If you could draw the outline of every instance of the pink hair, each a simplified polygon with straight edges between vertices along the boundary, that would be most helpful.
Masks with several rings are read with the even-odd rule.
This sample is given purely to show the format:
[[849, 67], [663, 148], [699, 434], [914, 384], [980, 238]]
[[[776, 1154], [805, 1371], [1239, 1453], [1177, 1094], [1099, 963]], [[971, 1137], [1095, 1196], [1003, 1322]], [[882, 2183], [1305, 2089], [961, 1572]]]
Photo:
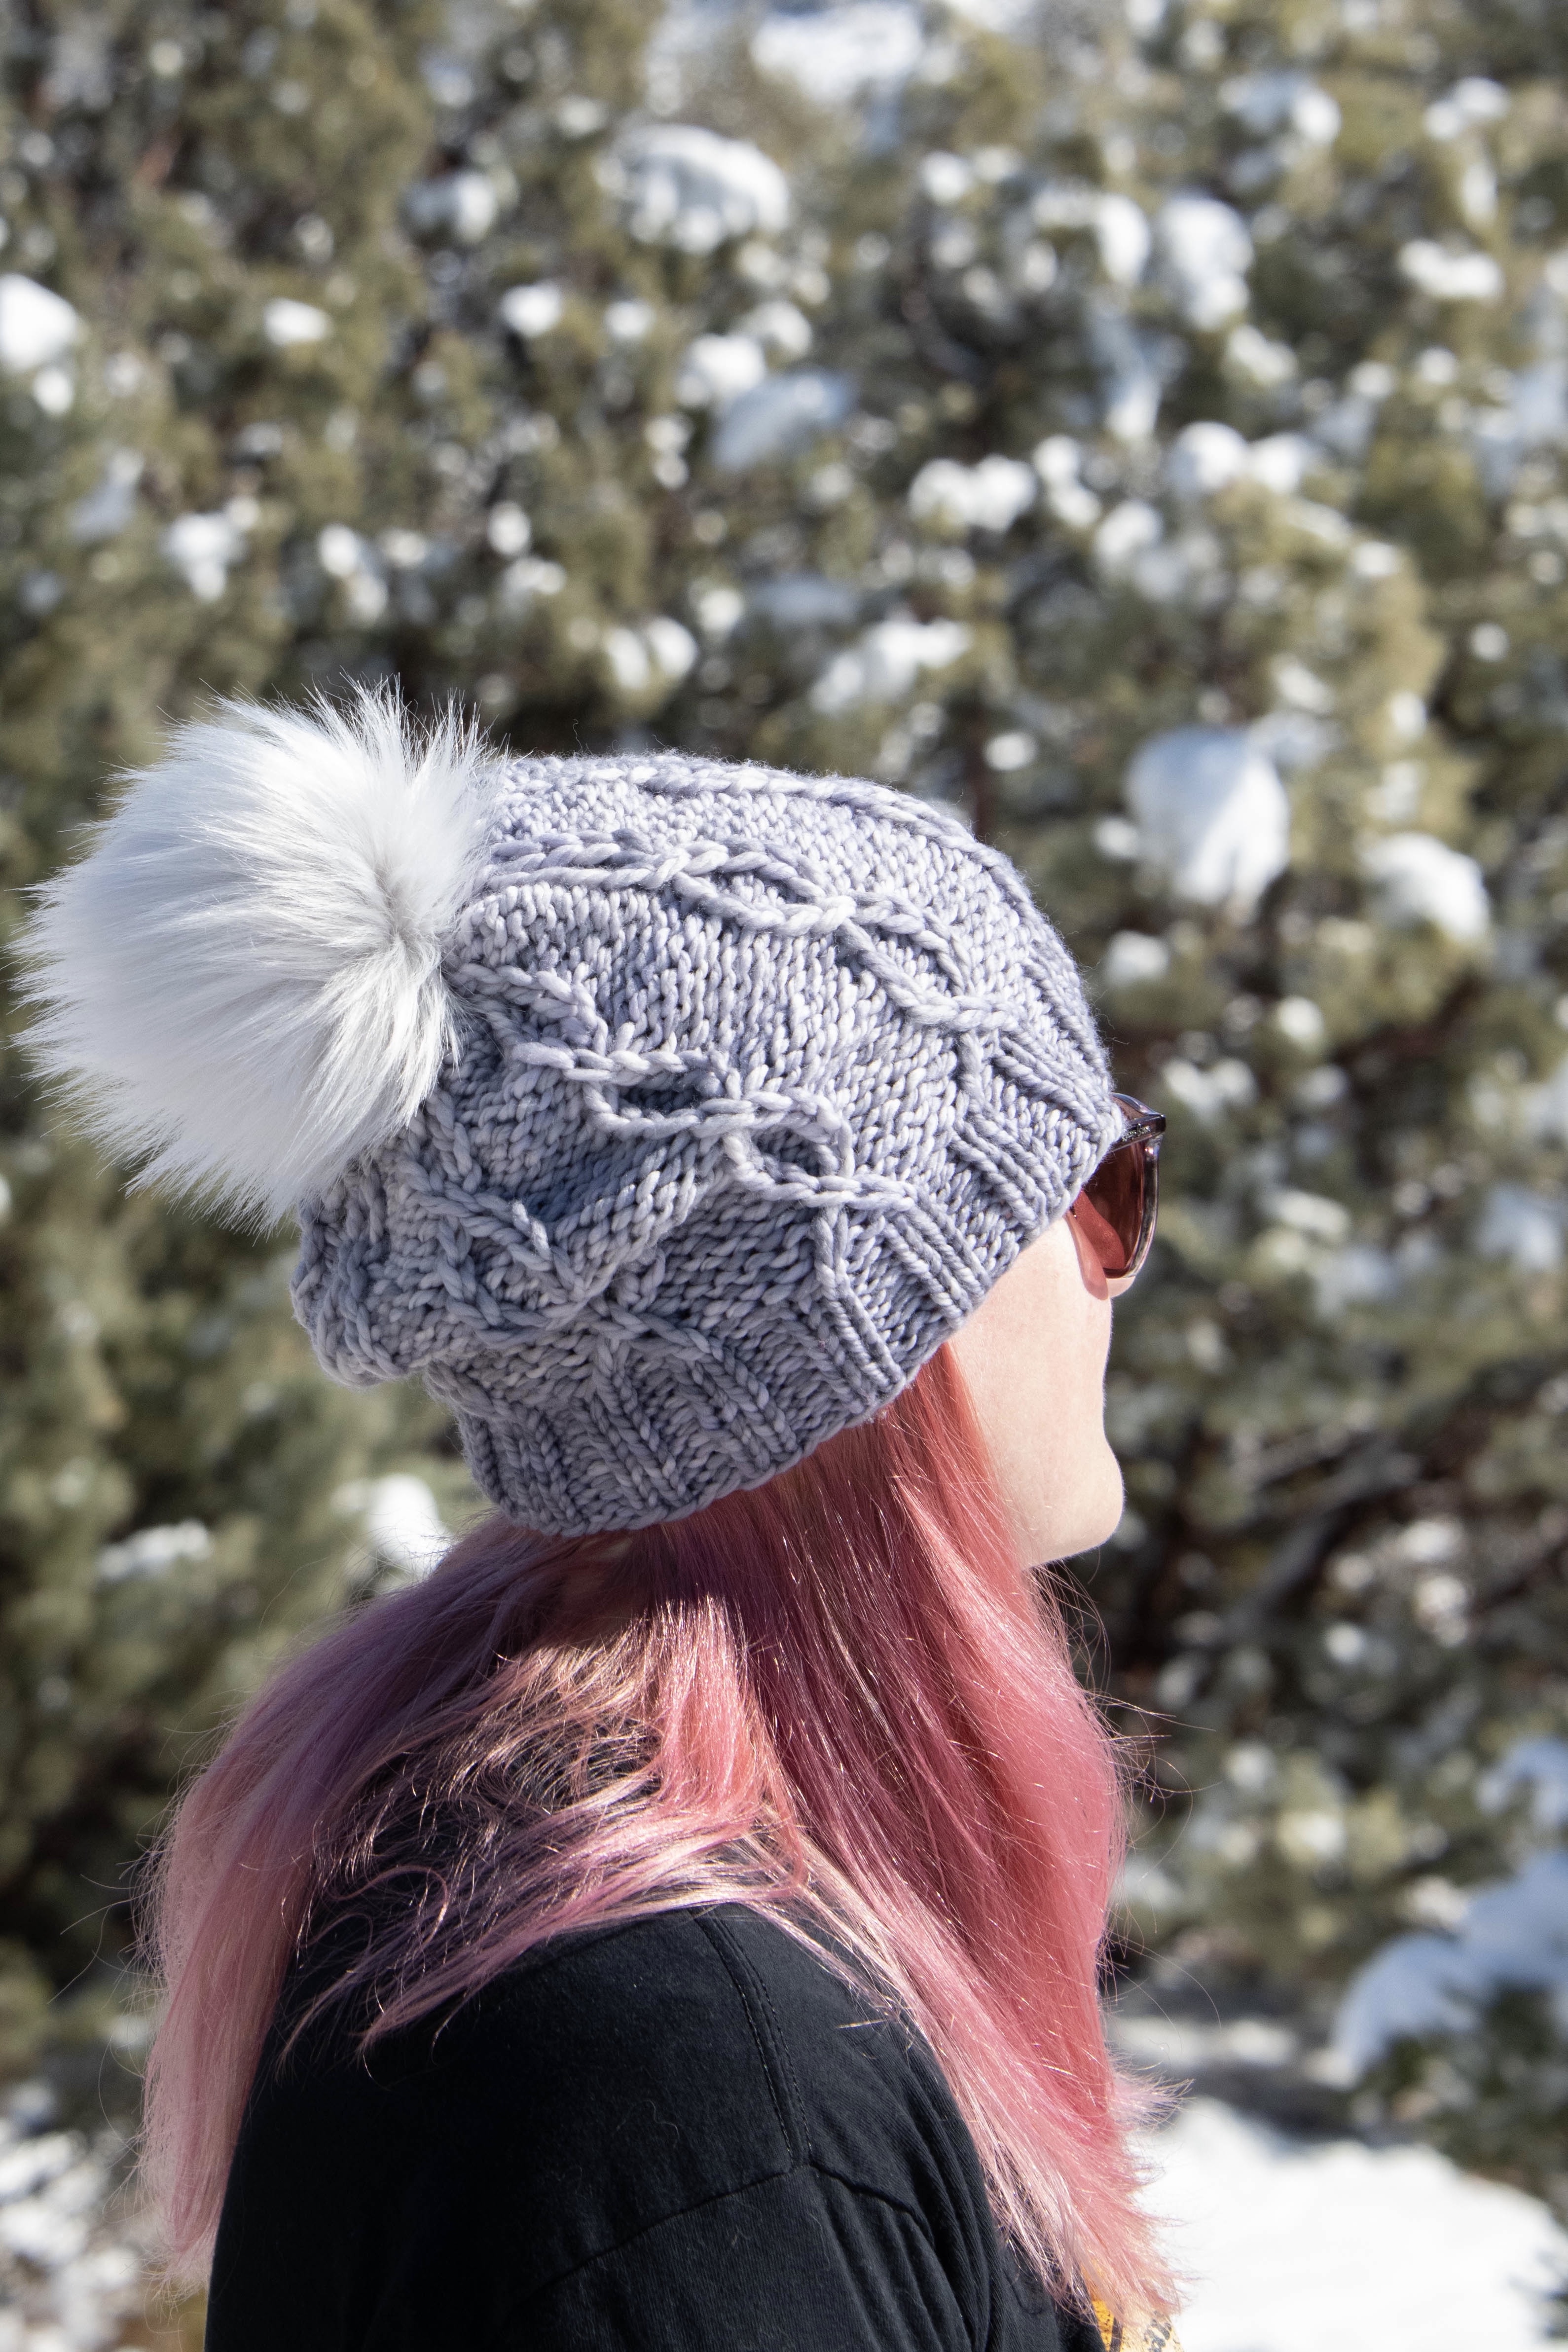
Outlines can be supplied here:
[[145, 2163], [176, 2272], [197, 2273], [209, 2254], [241, 2114], [287, 1966], [317, 1929], [349, 1907], [372, 1922], [364, 1949], [316, 2005], [372, 1995], [367, 2042], [474, 1990], [551, 1934], [698, 1902], [768, 1906], [791, 1931], [827, 1925], [870, 1988], [913, 2016], [935, 2050], [977, 2143], [1000, 2226], [1066, 2296], [1093, 2293], [1127, 2314], [1168, 2306], [1169, 2279], [1154, 2252], [1124, 2133], [1131, 2104], [1107, 2057], [1096, 1976], [1123, 1816], [1113, 1742], [1075, 1678], [1061, 1622], [1016, 1553], [956, 1366], [943, 1349], [890, 1407], [764, 1486], [632, 1537], [547, 1540], [493, 1518], [458, 1542], [429, 1580], [371, 1604], [289, 1664], [251, 1706], [178, 1810], [152, 1880], [149, 1945], [169, 1997], [148, 2070]]

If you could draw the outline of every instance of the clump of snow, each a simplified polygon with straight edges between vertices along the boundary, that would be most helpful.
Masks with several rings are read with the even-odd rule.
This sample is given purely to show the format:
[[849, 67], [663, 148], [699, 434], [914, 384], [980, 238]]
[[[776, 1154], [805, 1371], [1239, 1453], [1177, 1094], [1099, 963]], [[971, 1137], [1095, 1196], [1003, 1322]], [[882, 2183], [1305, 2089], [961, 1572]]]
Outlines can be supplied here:
[[1200, 527], [1186, 528], [1167, 539], [1163, 516], [1145, 500], [1132, 498], [1113, 509], [1093, 535], [1091, 551], [1098, 569], [1108, 582], [1129, 583], [1144, 598], [1163, 604], [1188, 598], [1211, 607], [1224, 590], [1223, 554], [1213, 533]]
[[1094, 535], [1092, 551], [1097, 567], [1106, 578], [1116, 582], [1134, 576], [1137, 558], [1158, 542], [1164, 535], [1164, 521], [1157, 509], [1144, 499], [1129, 499], [1121, 502], [1104, 518]]
[[1522, 1791], [1530, 1794], [1531, 1825], [1537, 1831], [1550, 1834], [1568, 1828], [1568, 1741], [1548, 1735], [1519, 1740], [1479, 1784], [1478, 1793], [1483, 1805], [1494, 1811], [1504, 1810]]
[[1286, 1186], [1270, 1192], [1262, 1204], [1268, 1216], [1312, 1240], [1333, 1244], [1344, 1241], [1350, 1230], [1350, 1214], [1342, 1203], [1330, 1197]]
[[1313, 1265], [1312, 1277], [1317, 1312], [1325, 1320], [1333, 1320], [1349, 1307], [1384, 1303], [1396, 1295], [1402, 1284], [1398, 1261], [1388, 1252], [1370, 1244], [1357, 1244], [1330, 1252]]
[[47, 570], [30, 570], [20, 577], [17, 588], [18, 601], [23, 610], [35, 617], [43, 617], [55, 609], [65, 594], [65, 583], [57, 573]]
[[1208, 1066], [1201, 1066], [1182, 1056], [1173, 1056], [1163, 1065], [1160, 1075], [1163, 1090], [1204, 1124], [1212, 1124], [1232, 1110], [1246, 1108], [1256, 1099], [1256, 1078], [1247, 1065], [1235, 1057], [1222, 1057]]
[[650, 304], [637, 297], [622, 297], [609, 303], [603, 311], [603, 322], [606, 332], [614, 342], [634, 344], [645, 339], [654, 321], [654, 311]]
[[1309, 146], [1328, 146], [1337, 138], [1343, 121], [1337, 102], [1305, 73], [1282, 68], [1236, 78], [1220, 87], [1221, 103], [1258, 137], [1267, 137], [1289, 129]]
[[1483, 877], [1476, 861], [1424, 832], [1405, 832], [1368, 844], [1362, 853], [1362, 867], [1375, 889], [1384, 920], [1403, 928], [1428, 922], [1457, 942], [1472, 942], [1484, 937], [1490, 925], [1490, 908]]
[[392, 530], [381, 533], [381, 551], [394, 572], [420, 572], [430, 561], [430, 541], [422, 531], [410, 531], [400, 524], [392, 524]]
[[1232, 207], [1211, 196], [1191, 192], [1173, 195], [1163, 205], [1155, 225], [1162, 270], [1187, 322], [1200, 331], [1216, 331], [1246, 308], [1249, 297], [1246, 276], [1253, 258], [1252, 242], [1243, 218]]
[[1243, 320], [1233, 329], [1226, 343], [1226, 362], [1235, 373], [1262, 390], [1275, 390], [1292, 380], [1297, 373], [1297, 360], [1290, 344], [1268, 338], [1251, 320]]
[[1145, 933], [1124, 931], [1114, 934], [1109, 941], [1100, 968], [1105, 985], [1113, 991], [1143, 984], [1164, 978], [1170, 967], [1170, 949], [1166, 940]]
[[1349, 372], [1344, 395], [1322, 409], [1313, 419], [1312, 438], [1339, 455], [1357, 463], [1364, 457], [1375, 429], [1380, 407], [1395, 390], [1397, 381], [1395, 371], [1383, 362], [1364, 361]]
[[267, 301], [262, 311], [262, 328], [266, 341], [278, 350], [320, 342], [332, 333], [332, 322], [328, 313], [316, 306], [289, 298], [280, 297]]
[[498, 583], [498, 595], [504, 610], [516, 616], [527, 611], [538, 597], [554, 597], [565, 586], [567, 575], [562, 566], [547, 559], [530, 555], [521, 557], [507, 565]]
[[1155, 430], [1163, 394], [1165, 360], [1169, 356], [1163, 340], [1134, 326], [1120, 310], [1105, 299], [1092, 305], [1089, 321], [1091, 348], [1103, 382], [1103, 424], [1113, 437], [1131, 446], [1147, 442]]
[[472, 103], [476, 91], [475, 76], [462, 56], [428, 48], [421, 58], [421, 74], [429, 94], [438, 106], [461, 110]]
[[548, 333], [559, 324], [564, 310], [564, 291], [558, 283], [547, 281], [515, 286], [500, 298], [496, 310], [503, 325], [525, 341]]
[[960, 624], [942, 619], [923, 623], [906, 614], [892, 615], [863, 633], [855, 645], [840, 652], [822, 673], [811, 692], [812, 706], [824, 715], [836, 715], [867, 703], [893, 703], [909, 695], [923, 674], [950, 667], [968, 647], [971, 633]]
[[1561, 257], [1553, 257], [1523, 315], [1525, 364], [1489, 371], [1483, 382], [1488, 399], [1473, 406], [1469, 425], [1469, 439], [1485, 487], [1493, 497], [1505, 495], [1526, 456], [1534, 449], [1568, 444], [1568, 321], [1562, 300], [1567, 290]]
[[1227, 905], [1239, 915], [1249, 911], [1290, 860], [1290, 802], [1277, 768], [1246, 729], [1185, 727], [1152, 738], [1138, 750], [1126, 773], [1124, 796], [1137, 827], [1140, 854], [1165, 873], [1179, 896], [1206, 905]]
[[684, 415], [670, 414], [648, 418], [643, 429], [645, 441], [653, 454], [651, 469], [655, 480], [667, 488], [679, 488], [689, 478], [689, 470], [683, 454], [690, 441], [692, 429], [689, 420]]
[[958, 204], [974, 185], [975, 175], [971, 164], [964, 158], [943, 150], [937, 150], [925, 155], [920, 164], [919, 176], [922, 191], [933, 205], [946, 206]]
[[812, 346], [813, 333], [811, 326], [796, 303], [776, 297], [758, 305], [740, 321], [740, 331], [753, 337], [775, 356], [789, 362], [803, 359]]
[[1277, 1025], [1290, 1042], [1304, 1052], [1313, 1052], [1322, 1045], [1326, 1036], [1326, 1025], [1321, 1008], [1314, 1000], [1301, 995], [1292, 995], [1281, 1000], [1275, 1008], [1273, 1016]]
[[[846, 626], [856, 617], [860, 605], [859, 593], [852, 583], [816, 573], [793, 573], [757, 583], [746, 600], [746, 608], [766, 625], [783, 632]], [[710, 590], [708, 595], [733, 596], [734, 591]], [[736, 597], [732, 618], [739, 618], [740, 600]], [[723, 609], [727, 613], [732, 610], [727, 602]]]
[[35, 403], [47, 415], [58, 416], [68, 414], [74, 404], [76, 386], [74, 371], [69, 366], [56, 364], [40, 369], [33, 379], [30, 389]]
[[381, 558], [373, 545], [348, 525], [336, 523], [324, 526], [317, 537], [317, 558], [328, 576], [345, 584], [350, 615], [366, 625], [380, 617], [389, 600]]
[[1348, 549], [1354, 536], [1353, 528], [1340, 511], [1320, 502], [1299, 499], [1291, 501], [1286, 519], [1298, 530], [1315, 540], [1321, 544], [1335, 550]]
[[1103, 266], [1107, 276], [1118, 285], [1130, 286], [1140, 280], [1152, 246], [1152, 231], [1145, 214], [1131, 197], [1116, 193], [1103, 194], [1097, 208], [1094, 224]]
[[1460, 171], [1458, 184], [1459, 208], [1471, 226], [1477, 227], [1489, 226], [1495, 220], [1497, 210], [1497, 178], [1491, 163], [1485, 156], [1472, 155]]
[[1434, 299], [1445, 302], [1496, 300], [1502, 293], [1505, 283], [1500, 267], [1491, 256], [1478, 249], [1456, 250], [1427, 238], [1416, 238], [1401, 247], [1397, 257], [1399, 268], [1413, 286]]
[[531, 541], [531, 525], [527, 512], [514, 500], [501, 500], [490, 509], [486, 519], [486, 540], [492, 551], [505, 558], [519, 555], [528, 548]]
[[1507, 88], [1489, 78], [1475, 76], [1464, 78], [1427, 109], [1423, 121], [1427, 132], [1435, 142], [1447, 142], [1463, 135], [1466, 131], [1498, 121], [1509, 113], [1511, 102]]
[[408, 187], [403, 195], [404, 209], [411, 225], [419, 235], [447, 234], [459, 244], [471, 245], [480, 242], [496, 223], [500, 208], [497, 190], [487, 173], [473, 169], [461, 169]]
[[1091, 529], [1102, 513], [1102, 501], [1079, 478], [1083, 453], [1081, 445], [1070, 436], [1058, 434], [1044, 438], [1033, 451], [1033, 463], [1045, 488], [1047, 504], [1057, 518], [1071, 528], [1080, 530]]
[[1197, 421], [1181, 429], [1172, 443], [1166, 460], [1166, 479], [1175, 496], [1194, 501], [1218, 493], [1246, 478], [1249, 468], [1249, 444], [1236, 429], [1219, 421]]
[[730, 583], [723, 582], [696, 583], [690, 592], [689, 602], [703, 636], [711, 643], [722, 644], [731, 636], [747, 611], [747, 600], [741, 592]]
[[1417, 1566], [1427, 1566], [1457, 1559], [1465, 1549], [1465, 1531], [1461, 1521], [1450, 1517], [1437, 1516], [1414, 1519], [1394, 1541], [1392, 1549], [1401, 1561]]
[[1103, 273], [1116, 285], [1131, 286], [1140, 280], [1154, 241], [1148, 218], [1133, 198], [1118, 193], [1103, 191], [1080, 182], [1048, 183], [1032, 198], [1029, 213], [1034, 224], [1046, 231], [1091, 229], [1094, 233]]
[[779, 461], [808, 446], [813, 439], [842, 424], [853, 408], [856, 390], [852, 378], [835, 372], [806, 367], [767, 378], [735, 400], [716, 432], [710, 451], [715, 464], [722, 470], [738, 471], [758, 464]]
[[1568, 1853], [1542, 1852], [1531, 1856], [1513, 1878], [1488, 1887], [1469, 1898], [1454, 1934], [1405, 1934], [1387, 1944], [1354, 1979], [1342, 2001], [1334, 2026], [1333, 2047], [1350, 2079], [1358, 2079], [1402, 2038], [1463, 2031], [1473, 2022], [1476, 2011], [1506, 1989], [1537, 1990], [1550, 1994], [1564, 2030], [1568, 2032]]
[[1276, 693], [1281, 701], [1291, 709], [1322, 716], [1334, 709], [1336, 698], [1331, 686], [1293, 655], [1283, 654], [1275, 657], [1270, 667]]
[[609, 110], [602, 102], [581, 92], [570, 92], [559, 100], [552, 110], [555, 128], [565, 137], [574, 141], [587, 139], [604, 128], [610, 119]]
[[203, 1522], [193, 1520], [143, 1529], [99, 1549], [95, 1564], [98, 1581], [108, 1584], [160, 1578], [183, 1562], [202, 1560], [211, 1556], [212, 1536]]
[[[1276, 2021], [1247, 2016], [1226, 2022], [1197, 2021], [1156, 2014], [1128, 2016], [1113, 2012], [1108, 2021], [1114, 2050], [1169, 2078], [1188, 2077], [1199, 2068], [1218, 2063], [1271, 2069], [1289, 2063], [1300, 2053], [1300, 2035]], [[1125, 1873], [1124, 1882], [1134, 1892], [1134, 1899], [1147, 1900], [1148, 1871], [1134, 1866]]]
[[438, 1563], [452, 1541], [428, 1483], [412, 1474], [393, 1474], [349, 1483], [333, 1496], [337, 1509], [361, 1520], [367, 1543], [378, 1561], [415, 1579], [428, 1574]]
[[950, 459], [934, 459], [922, 467], [910, 486], [907, 502], [912, 518], [961, 530], [980, 530], [1001, 535], [1033, 504], [1039, 488], [1035, 471], [1029, 463], [993, 454], [970, 467]]
[[1568, 2241], [1543, 2205], [1516, 2189], [1467, 2176], [1431, 2148], [1371, 2146], [1351, 2139], [1300, 2140], [1208, 2099], [1193, 2099], [1168, 2127], [1143, 2142], [1154, 2176], [1146, 2196], [1151, 2210], [1170, 2221], [1173, 2259], [1192, 2283], [1177, 2324], [1184, 2352], [1324, 2352], [1336, 2346], [1377, 2347], [1377, 2352], [1450, 2352], [1450, 2347], [1485, 2344], [1490, 2352], [1533, 2352], [1547, 2343], [1546, 2301], [1568, 2261]]
[[0, 274], [0, 370], [24, 375], [62, 362], [74, 346], [81, 331], [81, 320], [76, 310], [61, 297], [20, 274]]
[[789, 184], [781, 169], [751, 142], [728, 139], [700, 126], [670, 124], [643, 127], [600, 162], [602, 183], [624, 203], [631, 234], [641, 242], [669, 245], [691, 254], [708, 254], [727, 241], [754, 234], [775, 235], [788, 224], [790, 209]]
[[675, 397], [685, 406], [693, 408], [711, 406], [721, 411], [764, 379], [768, 362], [761, 343], [752, 333], [707, 333], [695, 338], [682, 356], [675, 380]]
[[640, 634], [625, 626], [616, 626], [607, 632], [602, 642], [602, 648], [615, 685], [624, 692], [640, 693], [647, 688], [653, 675], [653, 665], [648, 648]]
[[1315, 1111], [1323, 1109], [1343, 1099], [1349, 1089], [1349, 1080], [1344, 1071], [1336, 1065], [1325, 1064], [1310, 1072], [1299, 1081], [1292, 1092], [1292, 1099], [1301, 1108]]
[[1103, 856], [1114, 862], [1133, 862], [1139, 856], [1139, 836], [1137, 827], [1123, 817], [1108, 815], [1095, 821], [1092, 833], [1095, 846]]
[[687, 675], [695, 661], [698, 648], [693, 635], [680, 622], [669, 616], [655, 616], [638, 627], [618, 626], [606, 632], [601, 646], [615, 685], [624, 693], [640, 698], [669, 690]]
[[1036, 737], [1022, 730], [1006, 730], [988, 739], [983, 746], [983, 756], [987, 764], [995, 773], [1015, 772], [1028, 766], [1039, 751]]
[[764, 16], [751, 40], [751, 55], [761, 71], [790, 79], [808, 96], [822, 106], [842, 106], [857, 99], [893, 94], [918, 66], [925, 45], [920, 13], [904, 0], [843, 0], [843, 5], [805, 12], [778, 9]]
[[1389, 697], [1385, 707], [1389, 725], [1396, 738], [1402, 741], [1415, 741], [1425, 732], [1428, 720], [1427, 707], [1421, 696], [1408, 688], [1401, 688]]
[[678, 682], [689, 673], [695, 661], [698, 649], [695, 640], [681, 622], [670, 615], [655, 615], [643, 625], [643, 635], [657, 668], [667, 681]]
[[1174, 496], [1195, 504], [1241, 481], [1250, 481], [1281, 497], [1293, 496], [1316, 455], [1312, 443], [1300, 434], [1281, 433], [1250, 444], [1232, 427], [1219, 421], [1201, 420], [1186, 425], [1173, 440], [1166, 460], [1166, 479]]
[[1543, 1084], [1525, 1090], [1522, 1108], [1527, 1131], [1536, 1137], [1568, 1145], [1568, 1056], [1564, 1057]]
[[166, 561], [183, 577], [190, 591], [201, 602], [214, 602], [225, 593], [229, 569], [244, 556], [247, 538], [244, 524], [225, 509], [205, 513], [191, 513], [179, 517], [164, 530], [160, 545]]
[[114, 537], [126, 529], [134, 514], [137, 490], [146, 464], [140, 452], [118, 447], [108, 452], [99, 482], [73, 508], [69, 520], [70, 535], [78, 544], [92, 545]]
[[1521, 1273], [1549, 1273], [1557, 1267], [1563, 1259], [1564, 1223], [1568, 1221], [1568, 1208], [1560, 1195], [1546, 1195], [1517, 1183], [1499, 1182], [1486, 1192], [1473, 1234], [1473, 1246], [1481, 1257], [1510, 1261]]
[[1395, 576], [1402, 568], [1402, 557], [1399, 550], [1389, 542], [1369, 540], [1361, 542], [1354, 551], [1351, 560], [1351, 571], [1357, 579], [1364, 581], [1382, 581]]

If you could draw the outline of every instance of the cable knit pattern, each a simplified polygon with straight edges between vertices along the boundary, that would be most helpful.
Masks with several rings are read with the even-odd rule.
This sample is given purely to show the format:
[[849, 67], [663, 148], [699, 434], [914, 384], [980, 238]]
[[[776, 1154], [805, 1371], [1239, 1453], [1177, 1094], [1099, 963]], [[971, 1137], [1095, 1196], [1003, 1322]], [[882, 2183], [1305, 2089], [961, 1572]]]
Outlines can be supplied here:
[[772, 1475], [890, 1400], [1071, 1197], [1119, 1129], [1105, 1058], [1071, 959], [1012, 867], [943, 812], [884, 787], [670, 755], [518, 761], [499, 772], [476, 888], [443, 941], [455, 1045], [410, 1126], [303, 1206], [296, 1307], [328, 1370], [354, 1385], [415, 1372], [455, 1409], [469, 1465], [483, 1489], [516, 1520], [555, 1533], [633, 1528], [682, 1515]]

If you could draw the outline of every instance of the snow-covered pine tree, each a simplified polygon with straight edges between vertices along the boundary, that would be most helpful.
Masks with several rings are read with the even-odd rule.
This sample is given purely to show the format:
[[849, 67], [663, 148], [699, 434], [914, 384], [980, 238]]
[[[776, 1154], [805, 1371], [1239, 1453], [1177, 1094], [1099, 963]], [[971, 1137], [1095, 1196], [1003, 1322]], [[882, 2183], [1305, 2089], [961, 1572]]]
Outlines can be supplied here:
[[[1112, 1401], [1134, 1507], [1116, 1550], [1088, 1580], [1104, 1615], [1113, 1686], [1152, 1737], [1169, 1809], [1131, 1879], [1134, 1917], [1183, 1967], [1323, 2026], [1351, 1970], [1404, 1929], [1344, 2018], [1341, 2072], [1375, 2071], [1363, 2100], [1558, 2195], [1563, 2141], [1551, 2113], [1568, 1863], [1549, 1849], [1564, 1819], [1563, 1109], [1568, 835], [1563, 654], [1568, 324], [1560, 56], [1538, 15], [1352, 5], [1174, 9], [1136, 40], [1048, 54], [946, 24], [908, 78], [896, 142], [823, 192], [838, 268], [817, 348], [858, 384], [862, 409], [784, 491], [792, 582], [734, 575], [748, 648], [780, 608], [825, 633], [780, 677], [760, 739], [815, 763], [863, 763], [967, 806], [1025, 865], [1097, 974], [1124, 1078], [1172, 1113], [1165, 1245], [1123, 1314]], [[1460, 1926], [1468, 1888], [1523, 1864], [1522, 1874]]]
[[[397, 356], [424, 324], [424, 278], [398, 226], [404, 192], [429, 155], [430, 106], [417, 71], [417, 22], [348, 5], [314, 12], [35, 8], [6, 20], [0, 276], [0, 593], [5, 614], [0, 713], [5, 882], [24, 889], [66, 853], [114, 771], [154, 751], [168, 722], [214, 690], [261, 691], [305, 667], [309, 645], [294, 583], [300, 530], [372, 507], [392, 467], [422, 483], [403, 427], [419, 401]], [[113, 2017], [127, 1929], [123, 1880], [188, 1756], [300, 1629], [339, 1601], [362, 1535], [338, 1498], [375, 1466], [437, 1439], [437, 1422], [416, 1399], [352, 1400], [324, 1391], [288, 1310], [285, 1240], [240, 1236], [131, 1194], [37, 1100], [14, 1046], [5, 1059], [0, 1286], [6, 1300], [0, 1477], [0, 2063], [25, 2066], [43, 2036], [89, 2051]]]

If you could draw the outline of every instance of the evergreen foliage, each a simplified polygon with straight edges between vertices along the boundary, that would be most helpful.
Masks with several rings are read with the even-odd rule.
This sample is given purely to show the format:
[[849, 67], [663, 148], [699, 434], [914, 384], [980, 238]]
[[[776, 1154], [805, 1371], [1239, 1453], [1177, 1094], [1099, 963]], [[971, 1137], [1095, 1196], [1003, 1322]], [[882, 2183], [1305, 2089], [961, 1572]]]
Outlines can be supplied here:
[[[1009, 34], [934, 6], [862, 71], [823, 18], [695, 11], [656, 31], [629, 0], [464, 0], [451, 10], [319, 0], [79, 10], [34, 0], [8, 28], [0, 267], [72, 305], [75, 338], [0, 283], [0, 844], [10, 885], [47, 873], [112, 777], [212, 689], [285, 694], [393, 675], [418, 701], [459, 696], [518, 749], [637, 740], [879, 775], [956, 803], [1021, 863], [1095, 980], [1124, 1083], [1171, 1114], [1162, 1241], [1120, 1317], [1110, 1402], [1132, 1507], [1117, 1544], [1082, 1568], [1118, 1707], [1150, 1753], [1150, 1823], [1128, 1890], [1136, 1936], [1322, 2026], [1350, 1974], [1393, 1935], [1451, 1926], [1464, 1895], [1558, 1832], [1497, 1796], [1500, 1760], [1568, 1724], [1563, 1145], [1568, 1140], [1568, 17], [1538, 0], [1135, 0], [1125, 23], [1061, 6]], [[287, 1318], [286, 1252], [124, 1191], [37, 1100], [18, 1053], [5, 1063], [0, 1706], [0, 2022], [7, 2063], [30, 2060], [56, 1987], [55, 2032], [104, 2030], [125, 1926], [118, 1890], [176, 1773], [283, 1646], [351, 1592], [361, 1542], [342, 1492], [387, 1465], [423, 1466], [452, 1516], [469, 1507], [437, 1419], [417, 1398], [329, 1391]], [[1561, 2190], [1565, 2147], [1512, 2052], [1563, 2051], [1541, 1974], [1481, 2000], [1462, 2057], [1390, 2060], [1364, 2096], [1532, 2185]]]

